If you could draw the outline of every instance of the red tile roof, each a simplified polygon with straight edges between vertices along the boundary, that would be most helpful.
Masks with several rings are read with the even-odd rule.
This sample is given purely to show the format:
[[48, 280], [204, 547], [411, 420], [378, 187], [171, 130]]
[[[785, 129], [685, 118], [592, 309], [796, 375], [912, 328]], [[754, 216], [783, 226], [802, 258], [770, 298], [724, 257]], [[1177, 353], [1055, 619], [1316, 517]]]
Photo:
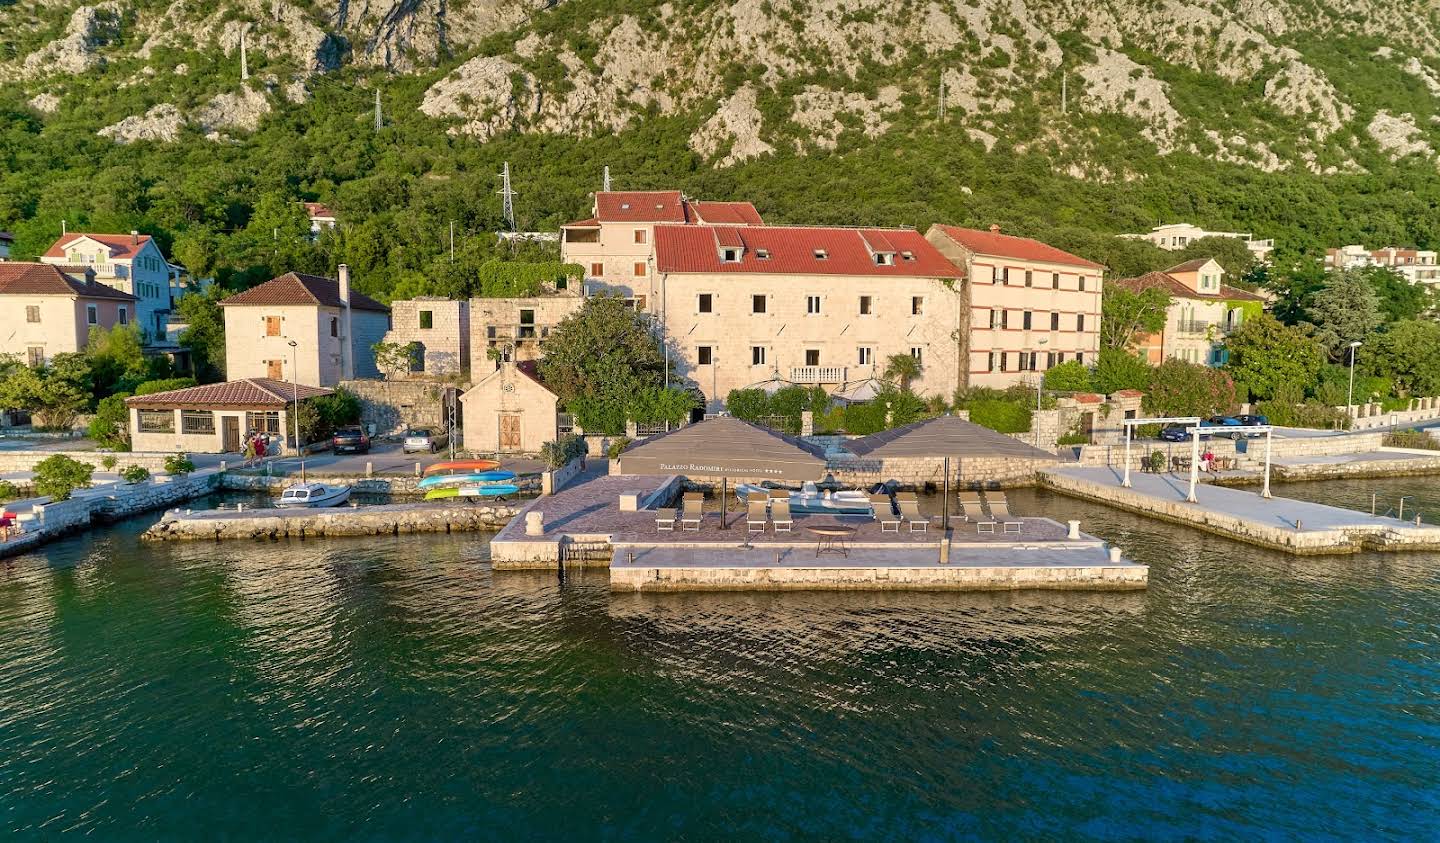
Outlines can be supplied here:
[[[695, 272], [772, 274], [850, 275], [942, 278], [961, 278], [961, 272], [917, 231], [812, 227], [753, 226], [725, 228], [668, 225], [656, 227], [655, 250], [658, 272]], [[878, 266], [866, 244], [866, 238], [885, 238], [898, 249], [893, 265]], [[745, 245], [739, 262], [721, 262], [717, 242], [734, 234]]]
[[571, 227], [594, 228], [599, 227], [599, 222], [595, 217], [584, 219], [563, 224], [562, 227]]
[[996, 226], [989, 231], [963, 228], [949, 225], [938, 225], [934, 227], [960, 245], [979, 255], [1002, 257], [1023, 260], [1084, 267], [1090, 269], [1103, 270], [1104, 266], [1033, 239], [1001, 234]]
[[764, 225], [764, 220], [751, 202], [725, 202], [692, 200], [686, 203], [691, 221], [715, 225]]
[[97, 283], [85, 277], [73, 277], [62, 270], [66, 268], [46, 264], [22, 262], [0, 262], [0, 295], [63, 295], [83, 298], [112, 299], [126, 301], [137, 301], [136, 297], [120, 290]]
[[1167, 273], [1176, 273], [1193, 272], [1197, 271], [1212, 260], [1211, 258], [1198, 258], [1176, 265], [1163, 271]]
[[125, 399], [126, 406], [145, 407], [282, 407], [296, 399], [303, 400], [333, 393], [332, 389], [293, 384], [289, 382], [264, 378], [252, 378], [221, 383], [209, 384], [133, 397]]
[[687, 221], [681, 192], [677, 190], [665, 191], [596, 192], [595, 197], [596, 219], [602, 222], [662, 222], [683, 223]]
[[335, 214], [329, 207], [322, 203], [312, 202], [302, 203], [306, 209], [308, 215], [311, 219], [320, 218], [335, 218]]
[[1202, 294], [1165, 272], [1156, 271], [1138, 277], [1112, 280], [1106, 283], [1135, 293], [1151, 288], [1160, 288], [1173, 298], [1181, 298], [1206, 301], [1232, 300], [1239, 301], [1265, 301], [1261, 296], [1221, 283], [1219, 292], [1215, 294]]
[[136, 256], [145, 243], [151, 240], [150, 235], [142, 234], [137, 235], [123, 234], [101, 234], [77, 232], [70, 232], [53, 243], [43, 255], [49, 258], [66, 258], [66, 249], [76, 241], [87, 238], [108, 246], [111, 259], [128, 260]]
[[[293, 272], [289, 272], [274, 279], [222, 300], [219, 304], [223, 306], [280, 305], [313, 305], [340, 308], [344, 306], [339, 295], [339, 283], [334, 279]], [[352, 309], [388, 312], [388, 308], [371, 298], [355, 291], [352, 286], [350, 296]]]

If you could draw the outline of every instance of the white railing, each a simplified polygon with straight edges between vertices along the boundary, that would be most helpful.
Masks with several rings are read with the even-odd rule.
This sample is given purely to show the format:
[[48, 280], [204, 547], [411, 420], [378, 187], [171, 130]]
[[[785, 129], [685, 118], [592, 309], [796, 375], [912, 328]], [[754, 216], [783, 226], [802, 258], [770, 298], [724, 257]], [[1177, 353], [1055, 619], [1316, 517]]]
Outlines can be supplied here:
[[790, 381], [797, 384], [838, 384], [846, 382], [846, 367], [828, 366], [804, 366], [802, 367], [792, 367], [790, 371]]

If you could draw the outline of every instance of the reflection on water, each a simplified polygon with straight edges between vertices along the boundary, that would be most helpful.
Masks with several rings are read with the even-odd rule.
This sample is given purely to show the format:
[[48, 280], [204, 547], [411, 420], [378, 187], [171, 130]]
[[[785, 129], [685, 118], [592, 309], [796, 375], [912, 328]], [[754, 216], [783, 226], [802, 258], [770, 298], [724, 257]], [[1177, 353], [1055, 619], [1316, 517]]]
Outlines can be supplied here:
[[[244, 838], [644, 837], [1173, 837], [1332, 836], [1425, 839], [1440, 833], [1440, 716], [1436, 709], [1440, 556], [1371, 554], [1313, 559], [1287, 557], [1040, 491], [1011, 493], [1013, 510], [1073, 519], [1153, 568], [1147, 593], [957, 593], [609, 594], [604, 573], [491, 572], [484, 536], [425, 536], [323, 541], [138, 544], [142, 521], [65, 541], [0, 566], [0, 824], [31, 838], [74, 829], [103, 839], [192, 837], [200, 827]], [[1337, 504], [1358, 493], [1336, 483]], [[1321, 500], [1327, 487], [1293, 487]]]

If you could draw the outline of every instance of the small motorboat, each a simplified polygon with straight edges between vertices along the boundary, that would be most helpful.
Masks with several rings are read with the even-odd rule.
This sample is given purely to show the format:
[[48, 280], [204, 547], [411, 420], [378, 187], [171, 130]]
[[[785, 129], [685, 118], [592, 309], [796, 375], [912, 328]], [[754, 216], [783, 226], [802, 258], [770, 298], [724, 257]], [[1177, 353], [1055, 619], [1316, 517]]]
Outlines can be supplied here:
[[[792, 513], [824, 513], [840, 515], [858, 515], [873, 516], [874, 512], [868, 496], [865, 492], [854, 490], [821, 491], [814, 482], [806, 481], [799, 491], [789, 490], [788, 497]], [[736, 495], [743, 503], [753, 494], [763, 496], [771, 494], [772, 487], [749, 484], [739, 484], [736, 488]]]
[[497, 460], [481, 459], [473, 459], [469, 460], [453, 460], [436, 462], [422, 470], [425, 476], [444, 474], [452, 474], [489, 471], [500, 468], [500, 464]]
[[448, 474], [436, 474], [424, 477], [416, 484], [419, 489], [433, 489], [438, 487], [455, 486], [471, 486], [490, 483], [506, 482], [514, 480], [516, 476], [514, 472], [502, 470], [493, 470]]
[[318, 483], [304, 483], [287, 487], [275, 504], [281, 508], [320, 508], [337, 506], [348, 501], [351, 493], [351, 486], [335, 486]]

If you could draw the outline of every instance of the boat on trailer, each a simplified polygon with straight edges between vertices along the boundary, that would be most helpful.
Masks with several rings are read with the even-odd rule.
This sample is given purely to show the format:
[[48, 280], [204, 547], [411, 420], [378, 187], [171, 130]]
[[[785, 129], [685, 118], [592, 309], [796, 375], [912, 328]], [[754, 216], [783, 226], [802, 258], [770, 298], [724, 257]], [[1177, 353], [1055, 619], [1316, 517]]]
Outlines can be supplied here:
[[280, 508], [321, 508], [337, 506], [346, 502], [351, 494], [351, 486], [336, 486], [319, 483], [303, 483], [287, 487], [275, 504]]
[[[874, 511], [867, 493], [855, 490], [821, 491], [814, 482], [806, 481], [800, 490], [787, 490], [791, 513], [798, 513], [874, 516]], [[771, 487], [751, 484], [738, 484], [735, 493], [742, 503], [752, 495], [768, 496], [775, 490]]]

